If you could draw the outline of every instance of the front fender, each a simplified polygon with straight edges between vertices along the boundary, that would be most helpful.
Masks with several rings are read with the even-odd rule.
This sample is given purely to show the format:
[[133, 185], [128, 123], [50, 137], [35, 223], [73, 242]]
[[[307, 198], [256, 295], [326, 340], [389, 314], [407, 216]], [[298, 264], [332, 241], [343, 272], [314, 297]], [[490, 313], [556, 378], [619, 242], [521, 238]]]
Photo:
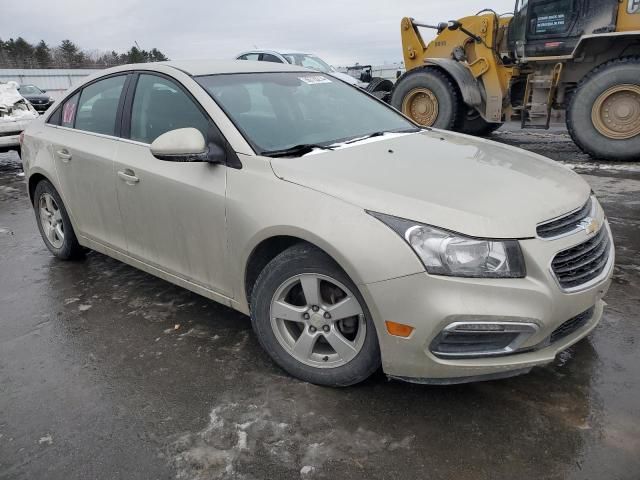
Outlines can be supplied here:
[[461, 92], [464, 102], [468, 105], [475, 108], [480, 112], [484, 112], [483, 103], [484, 104], [481, 86], [473, 76], [470, 70], [463, 64], [453, 59], [435, 58], [429, 58], [425, 60], [426, 65], [433, 65], [445, 71], [457, 84]]

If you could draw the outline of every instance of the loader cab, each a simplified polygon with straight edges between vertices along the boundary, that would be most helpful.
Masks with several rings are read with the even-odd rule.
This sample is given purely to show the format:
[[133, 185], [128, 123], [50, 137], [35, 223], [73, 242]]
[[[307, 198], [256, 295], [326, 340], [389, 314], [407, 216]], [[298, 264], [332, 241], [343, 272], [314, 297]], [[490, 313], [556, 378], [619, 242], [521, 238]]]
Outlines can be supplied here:
[[603, 33], [615, 31], [619, 0], [517, 0], [514, 16], [509, 26], [509, 49], [516, 58], [523, 58], [532, 59], [543, 57], [552, 57], [570, 55], [574, 50], [583, 35]]

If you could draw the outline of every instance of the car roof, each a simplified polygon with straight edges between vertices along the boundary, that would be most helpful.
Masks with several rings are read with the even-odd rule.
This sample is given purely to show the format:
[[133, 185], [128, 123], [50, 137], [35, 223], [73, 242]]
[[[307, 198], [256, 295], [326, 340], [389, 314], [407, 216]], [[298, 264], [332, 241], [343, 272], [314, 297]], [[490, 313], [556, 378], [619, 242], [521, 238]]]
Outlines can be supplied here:
[[173, 61], [141, 64], [135, 65], [126, 65], [130, 69], [140, 68], [148, 69], [157, 65], [162, 65], [174, 68], [193, 76], [220, 74], [243, 73], [280, 72], [292, 71], [290, 72], [312, 71], [303, 67], [292, 65], [267, 62], [261, 62], [241, 60], [185, 60], [181, 61]]

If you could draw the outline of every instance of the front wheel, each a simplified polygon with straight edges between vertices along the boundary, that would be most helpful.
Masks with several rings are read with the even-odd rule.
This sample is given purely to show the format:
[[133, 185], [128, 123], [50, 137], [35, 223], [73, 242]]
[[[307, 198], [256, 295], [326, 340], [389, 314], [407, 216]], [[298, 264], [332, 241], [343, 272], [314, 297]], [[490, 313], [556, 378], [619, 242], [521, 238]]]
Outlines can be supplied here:
[[485, 136], [489, 135], [500, 128], [504, 123], [492, 123], [486, 122], [475, 108], [468, 109], [465, 105], [463, 113], [460, 116], [460, 125], [456, 130], [462, 133], [475, 136]]
[[338, 265], [322, 251], [310, 245], [298, 244], [286, 250], [268, 264], [258, 278], [252, 294], [251, 309], [252, 326], [262, 346], [277, 364], [293, 376], [315, 384], [330, 386], [349, 386], [363, 381], [379, 368], [381, 362], [376, 330], [366, 305], [355, 285]]
[[409, 71], [398, 80], [392, 93], [391, 102], [392, 106], [420, 125], [448, 130], [453, 130], [457, 124], [461, 102], [459, 96], [458, 89], [447, 75], [432, 66]]

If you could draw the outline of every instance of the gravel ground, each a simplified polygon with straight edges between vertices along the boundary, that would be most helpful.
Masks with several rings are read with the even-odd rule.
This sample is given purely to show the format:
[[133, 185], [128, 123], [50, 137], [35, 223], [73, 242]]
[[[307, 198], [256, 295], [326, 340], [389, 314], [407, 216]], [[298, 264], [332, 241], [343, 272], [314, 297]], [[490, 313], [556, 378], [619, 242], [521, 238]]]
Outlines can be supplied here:
[[640, 476], [640, 262], [640, 165], [598, 162], [581, 154], [562, 129], [523, 133], [508, 125], [491, 138], [547, 155], [575, 169], [591, 184], [607, 211], [615, 237], [618, 261], [604, 319], [591, 336], [560, 355], [555, 363], [514, 379], [446, 387], [421, 386], [389, 381], [380, 373], [360, 386], [339, 390], [304, 384], [285, 375], [264, 355], [251, 331], [248, 317], [94, 252], [81, 262], [60, 262], [50, 256], [39, 236], [16, 154], [0, 153], [0, 479], [17, 479], [316, 479], [482, 479], [513, 478], [637, 480]]

